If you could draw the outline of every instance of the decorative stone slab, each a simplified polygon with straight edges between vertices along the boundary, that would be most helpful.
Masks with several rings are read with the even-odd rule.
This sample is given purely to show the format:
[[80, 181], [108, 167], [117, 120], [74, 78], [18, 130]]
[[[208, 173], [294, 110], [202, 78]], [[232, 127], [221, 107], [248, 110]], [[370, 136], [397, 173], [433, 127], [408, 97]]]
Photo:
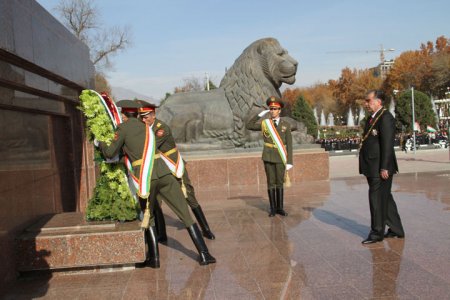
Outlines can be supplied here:
[[127, 265], [145, 261], [145, 243], [143, 231], [139, 228], [139, 221], [121, 223], [105, 222], [85, 222], [83, 213], [63, 213], [45, 217], [30, 227], [16, 240], [17, 270], [24, 271], [91, 267], [102, 266]]
[[[260, 186], [265, 188], [266, 184], [266, 177], [263, 163], [261, 159], [262, 153], [262, 149], [259, 151], [228, 153], [221, 153], [212, 155], [208, 153], [200, 154], [191, 153], [187, 152], [184, 156], [187, 162], [186, 166], [192, 183], [196, 191], [200, 193], [206, 191], [222, 188], [224, 192], [228, 193], [238, 186]], [[329, 154], [322, 149], [314, 149], [308, 149], [294, 150], [293, 155], [294, 168], [288, 172], [293, 185], [301, 182], [327, 180], [329, 179]], [[208, 199], [199, 199], [203, 201], [208, 201]]]

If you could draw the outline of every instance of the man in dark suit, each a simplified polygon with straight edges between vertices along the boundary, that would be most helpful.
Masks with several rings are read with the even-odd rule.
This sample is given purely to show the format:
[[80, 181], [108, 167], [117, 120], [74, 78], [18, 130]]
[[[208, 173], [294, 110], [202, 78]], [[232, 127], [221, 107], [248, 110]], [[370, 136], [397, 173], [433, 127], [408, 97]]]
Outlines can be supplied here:
[[[272, 96], [267, 99], [266, 104], [269, 108], [250, 119], [247, 124], [247, 129], [252, 130], [261, 130], [263, 134], [264, 146], [262, 156], [266, 174], [269, 200], [270, 208], [269, 217], [273, 217], [277, 214], [287, 217], [288, 213], [284, 210], [284, 191], [283, 186], [285, 179], [286, 171], [293, 167], [292, 141], [291, 128], [289, 123], [280, 117], [281, 110], [285, 104], [279, 98]], [[264, 116], [269, 112], [269, 117]]]
[[[367, 93], [365, 104], [366, 108], [371, 114], [366, 123], [360, 149], [359, 160], [359, 172], [366, 176], [369, 187], [369, 201], [371, 216], [371, 230], [368, 236], [362, 243], [367, 244], [382, 241], [384, 237], [389, 237], [404, 238], [404, 232], [401, 220], [397, 210], [397, 207], [392, 195], [391, 190], [393, 175], [398, 172], [398, 167], [394, 149], [395, 125], [395, 120], [391, 113], [382, 106], [385, 101], [385, 95], [380, 90], [372, 90]], [[386, 224], [390, 228], [386, 234], [384, 232]]]

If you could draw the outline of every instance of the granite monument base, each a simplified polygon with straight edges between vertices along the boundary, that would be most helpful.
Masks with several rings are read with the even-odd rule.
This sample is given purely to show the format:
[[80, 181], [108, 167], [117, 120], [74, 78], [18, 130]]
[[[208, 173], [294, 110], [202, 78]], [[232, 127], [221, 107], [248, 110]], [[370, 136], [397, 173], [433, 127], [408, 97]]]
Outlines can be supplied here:
[[[113, 269], [119, 266], [128, 267], [145, 261], [146, 253], [145, 239], [137, 221], [121, 223], [107, 222], [85, 222], [84, 212], [55, 214], [44, 218], [24, 231], [16, 240], [17, 269], [20, 272], [48, 270], [69, 271], [84, 271], [88, 269]], [[248, 193], [254, 191], [255, 195], [260, 194], [264, 195], [266, 187], [266, 180], [264, 168], [261, 158], [261, 152], [257, 151], [250, 152], [197, 153], [191, 153], [185, 156], [188, 171], [199, 201], [205, 202], [223, 199], [230, 199], [242, 190]], [[295, 185], [301, 182], [327, 180], [329, 176], [329, 154], [321, 149], [302, 149], [294, 151], [294, 168], [288, 172], [294, 191]], [[291, 192], [287, 189], [286, 196]]]
[[[260, 190], [266, 190], [266, 177], [263, 163], [261, 157], [262, 149], [249, 151], [249, 150], [242, 149], [238, 151], [228, 151], [216, 152], [212, 151], [192, 153], [183, 153], [191, 182], [195, 189], [196, 194], [199, 201], [204, 202], [218, 198], [231, 198], [239, 188], [248, 189], [248, 187], [256, 187]], [[329, 180], [329, 154], [322, 149], [313, 147], [312, 148], [300, 149], [294, 150], [293, 157], [294, 167], [288, 172], [292, 186], [299, 183], [303, 182], [325, 180]], [[218, 191], [221, 191], [221, 195], [218, 195]]]
[[144, 235], [137, 221], [121, 223], [107, 222], [86, 222], [83, 213], [62, 213], [45, 217], [27, 229], [16, 240], [17, 271], [21, 272], [45, 270], [62, 270], [113, 269], [120, 266], [129, 267], [145, 261], [146, 253]]

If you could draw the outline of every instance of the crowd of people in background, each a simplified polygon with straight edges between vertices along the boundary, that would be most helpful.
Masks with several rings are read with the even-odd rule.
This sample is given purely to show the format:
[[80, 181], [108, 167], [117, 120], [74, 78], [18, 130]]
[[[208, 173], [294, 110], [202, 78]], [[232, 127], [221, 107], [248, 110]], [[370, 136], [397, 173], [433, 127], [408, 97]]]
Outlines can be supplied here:
[[[359, 146], [360, 140], [360, 136], [356, 136], [352, 137], [347, 137], [337, 138], [339, 137], [317, 139], [315, 144], [320, 144], [322, 149], [323, 148], [327, 151], [340, 151], [338, 150], [348, 151], [357, 150]], [[445, 131], [440, 132], [428, 133], [416, 133], [416, 149], [420, 147], [420, 145], [434, 145], [441, 148], [448, 148], [448, 137]], [[394, 143], [394, 147], [401, 147], [402, 150], [406, 152], [413, 150], [413, 138], [412, 134], [398, 133], [395, 138]]]
[[316, 144], [320, 144], [322, 149], [323, 148], [327, 151], [347, 150], [349, 151], [358, 149], [360, 141], [360, 137], [347, 137], [345, 138], [325, 138], [316, 140]]
[[[421, 145], [435, 145], [436, 148], [448, 148], [448, 139], [447, 135], [445, 131], [441, 132], [425, 133], [416, 133], [415, 138], [416, 149], [420, 148]], [[402, 151], [406, 152], [414, 150], [414, 143], [412, 134], [404, 135], [406, 134], [401, 134], [397, 136], [401, 147]]]

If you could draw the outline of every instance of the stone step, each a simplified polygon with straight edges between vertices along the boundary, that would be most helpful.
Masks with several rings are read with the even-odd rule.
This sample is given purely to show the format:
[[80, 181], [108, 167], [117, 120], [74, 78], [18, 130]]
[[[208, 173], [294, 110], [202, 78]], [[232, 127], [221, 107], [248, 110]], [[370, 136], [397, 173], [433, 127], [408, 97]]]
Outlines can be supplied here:
[[70, 212], [46, 216], [25, 230], [16, 240], [16, 262], [17, 270], [21, 272], [28, 271], [96, 267], [127, 265], [145, 262], [145, 243], [143, 231], [140, 229], [138, 221], [120, 223], [116, 222], [87, 222], [81, 212]]

